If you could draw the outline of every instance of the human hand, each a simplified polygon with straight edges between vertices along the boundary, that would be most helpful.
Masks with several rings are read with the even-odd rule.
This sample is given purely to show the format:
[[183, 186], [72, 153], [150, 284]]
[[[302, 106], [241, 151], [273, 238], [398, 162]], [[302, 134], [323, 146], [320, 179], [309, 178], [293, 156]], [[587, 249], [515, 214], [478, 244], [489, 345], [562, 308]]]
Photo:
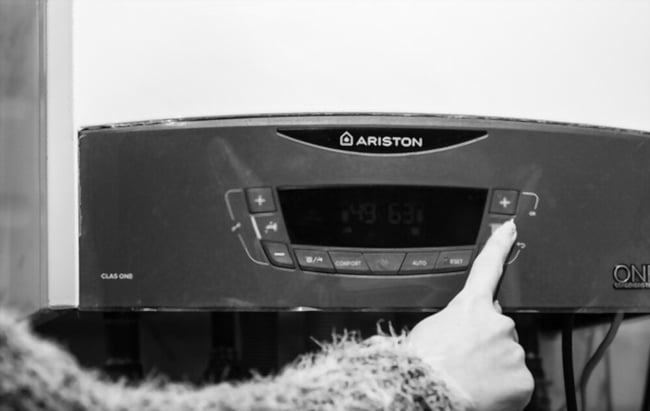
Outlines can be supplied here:
[[516, 228], [513, 221], [508, 221], [495, 231], [475, 260], [464, 287], [444, 310], [423, 320], [417, 324], [408, 337], [407, 345], [437, 370], [445, 374], [452, 389], [460, 390], [469, 402], [472, 410], [491, 411], [522, 410], [530, 400], [534, 386], [533, 376], [525, 365], [525, 352], [519, 344], [513, 320], [503, 315], [500, 306], [493, 300], [507, 256], [516, 238]]

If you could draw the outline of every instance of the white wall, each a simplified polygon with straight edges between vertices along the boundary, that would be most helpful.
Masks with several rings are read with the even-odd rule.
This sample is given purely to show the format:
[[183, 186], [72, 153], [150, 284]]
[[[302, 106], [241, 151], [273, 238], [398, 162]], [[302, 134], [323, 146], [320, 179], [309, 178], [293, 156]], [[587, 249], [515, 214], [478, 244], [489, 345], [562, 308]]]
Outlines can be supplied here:
[[77, 126], [148, 119], [235, 114], [293, 112], [406, 112], [467, 114], [541, 119], [650, 130], [650, 1], [438, 1], [272, 1], [134, 0], [90, 1], [75, 2], [74, 19], [74, 94]]

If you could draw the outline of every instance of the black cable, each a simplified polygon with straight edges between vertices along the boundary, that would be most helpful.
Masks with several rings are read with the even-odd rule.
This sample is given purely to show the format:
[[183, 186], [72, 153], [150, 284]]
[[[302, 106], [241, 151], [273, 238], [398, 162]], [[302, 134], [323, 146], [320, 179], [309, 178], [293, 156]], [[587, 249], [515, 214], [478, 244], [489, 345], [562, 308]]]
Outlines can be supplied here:
[[650, 411], [650, 354], [649, 352], [648, 358], [648, 362], [646, 375], [645, 386], [643, 401], [641, 409], [641, 411]]
[[613, 341], [623, 320], [624, 316], [624, 312], [618, 312], [614, 317], [605, 337], [589, 360], [587, 362], [582, 372], [579, 382], [579, 387], [581, 402], [581, 410], [586, 411], [586, 391], [588, 382], [591, 375], [596, 366], [600, 362], [608, 348]]
[[574, 314], [568, 314], [564, 321], [562, 329], [562, 352], [563, 372], [567, 411], [577, 411], [577, 407], [573, 366], [573, 346], [572, 337], [574, 321]]
[[606, 407], [606, 411], [614, 411], [614, 407], [612, 395], [612, 357], [608, 354], [605, 358], [605, 377], [606, 401], [607, 399]]

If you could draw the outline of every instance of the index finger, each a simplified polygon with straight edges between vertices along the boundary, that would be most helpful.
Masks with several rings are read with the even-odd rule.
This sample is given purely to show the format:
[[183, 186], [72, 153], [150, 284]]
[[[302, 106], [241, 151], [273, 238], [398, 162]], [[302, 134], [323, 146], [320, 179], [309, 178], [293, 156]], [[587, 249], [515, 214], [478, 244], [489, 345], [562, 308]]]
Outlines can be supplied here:
[[472, 296], [481, 298], [486, 297], [491, 304], [493, 299], [503, 272], [503, 267], [512, 246], [517, 236], [516, 227], [513, 220], [509, 220], [498, 228], [491, 236], [486, 243], [484, 247], [475, 260], [466, 282], [465, 286], [461, 292]]

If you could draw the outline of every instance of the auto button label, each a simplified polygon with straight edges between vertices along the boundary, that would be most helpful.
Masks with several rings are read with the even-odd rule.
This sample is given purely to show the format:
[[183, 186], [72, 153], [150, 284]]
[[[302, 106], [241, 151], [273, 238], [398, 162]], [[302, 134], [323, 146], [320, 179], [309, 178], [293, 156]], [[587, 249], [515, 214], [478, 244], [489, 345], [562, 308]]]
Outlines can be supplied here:
[[439, 254], [439, 252], [415, 252], [413, 253], [408, 253], [400, 270], [401, 273], [424, 273], [434, 271]]

